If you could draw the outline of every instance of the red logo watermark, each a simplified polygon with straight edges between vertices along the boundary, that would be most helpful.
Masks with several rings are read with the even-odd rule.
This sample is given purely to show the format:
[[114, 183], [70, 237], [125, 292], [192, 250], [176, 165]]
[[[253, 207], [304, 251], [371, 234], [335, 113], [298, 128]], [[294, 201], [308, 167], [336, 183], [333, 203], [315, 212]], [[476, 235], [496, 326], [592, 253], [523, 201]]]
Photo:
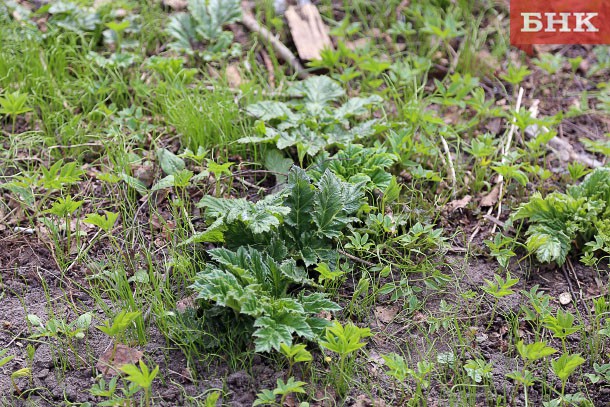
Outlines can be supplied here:
[[610, 0], [510, 0], [510, 37], [512, 45], [555, 44], [610, 44]]

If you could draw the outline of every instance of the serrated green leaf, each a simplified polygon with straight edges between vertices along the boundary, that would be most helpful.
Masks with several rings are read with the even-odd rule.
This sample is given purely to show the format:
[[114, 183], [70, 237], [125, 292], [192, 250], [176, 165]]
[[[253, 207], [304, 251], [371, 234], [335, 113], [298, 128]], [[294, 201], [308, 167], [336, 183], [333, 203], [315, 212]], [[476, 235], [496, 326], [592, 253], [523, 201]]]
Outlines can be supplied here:
[[303, 388], [307, 383], [300, 381], [295, 381], [293, 377], [290, 377], [285, 384], [282, 379], [277, 379], [277, 384], [276, 388], [273, 392], [273, 394], [278, 395], [286, 395], [292, 393], [305, 393], [305, 390]]
[[571, 355], [564, 353], [557, 359], [551, 362], [551, 365], [554, 372], [564, 383], [572, 373], [581, 365], [586, 361], [578, 354]]
[[198, 232], [196, 233], [186, 240], [180, 243], [179, 246], [191, 244], [196, 243], [217, 243], [224, 242], [224, 237], [222, 231], [218, 229], [213, 229], [211, 230], [207, 230], [203, 232]]
[[536, 342], [531, 344], [525, 345], [523, 341], [519, 341], [516, 346], [519, 353], [524, 359], [531, 361], [535, 361], [544, 358], [553, 354], [557, 352], [557, 350], [551, 347], [548, 347], [545, 342]]
[[267, 151], [266, 150], [264, 164], [266, 169], [274, 173], [276, 179], [276, 183], [279, 184], [285, 183], [287, 179], [288, 173], [294, 164], [291, 158], [287, 158], [279, 151], [275, 149], [271, 149]]
[[255, 352], [269, 352], [273, 349], [274, 350], [279, 351], [281, 343], [292, 344], [292, 329], [284, 325], [280, 324], [268, 317], [261, 317], [256, 320], [254, 325], [258, 329], [254, 332], [255, 340]]
[[262, 101], [250, 105], [246, 107], [246, 112], [250, 115], [256, 118], [264, 121], [281, 120], [296, 120], [292, 112], [285, 103], [276, 101]]
[[254, 402], [252, 406], [265, 406], [272, 405], [276, 404], [276, 396], [273, 392], [272, 390], [265, 389], [260, 392], [257, 394], [257, 398]]
[[544, 262], [550, 262], [555, 261], [558, 265], [562, 265], [565, 261], [571, 245], [571, 238], [562, 231], [553, 229], [543, 225], [537, 225], [530, 228], [527, 233], [529, 236], [526, 243], [529, 251], [535, 252], [539, 261]]
[[274, 316], [274, 320], [279, 324], [286, 326], [291, 332], [310, 340], [313, 340], [315, 337], [314, 333], [309, 325], [305, 316], [301, 314], [295, 313], [285, 313], [278, 316]]
[[294, 97], [300, 97], [304, 98], [305, 109], [311, 114], [317, 114], [329, 103], [336, 100], [345, 95], [344, 89], [335, 81], [326, 76], [312, 76], [305, 80], [297, 83], [287, 90], [287, 95]]
[[288, 184], [287, 188], [289, 193], [285, 201], [286, 204], [291, 210], [285, 220], [287, 224], [294, 227], [296, 231], [295, 235], [298, 238], [305, 231], [309, 228], [312, 220], [312, 214], [315, 194], [314, 187], [306, 173], [303, 169], [295, 166], [290, 171], [288, 178]]
[[370, 106], [376, 105], [382, 103], [383, 99], [377, 95], [371, 95], [371, 96], [364, 98], [359, 97], [351, 98], [343, 105], [335, 111], [335, 118], [342, 119], [350, 116], [361, 115], [367, 113]]
[[327, 298], [325, 294], [321, 293], [313, 293], [308, 295], [304, 295], [300, 297], [300, 301], [303, 305], [305, 312], [311, 314], [318, 314], [323, 311], [330, 311], [334, 312], [339, 311], [342, 309], [339, 305], [332, 301]]
[[351, 215], [360, 207], [363, 194], [361, 189], [363, 185], [355, 185], [343, 183], [331, 172], [327, 169], [318, 182], [318, 190], [314, 198], [314, 210], [313, 217], [314, 221], [318, 227], [317, 233], [323, 237], [332, 238], [341, 236], [341, 230], [353, 219], [347, 215]]
[[250, 202], [244, 199], [228, 199], [205, 196], [196, 206], [207, 208], [206, 212], [206, 216], [210, 218], [216, 219], [215, 225], [227, 224], [231, 224], [237, 221], [243, 222], [249, 230], [256, 234], [267, 232], [280, 225], [280, 220], [290, 212], [290, 208], [283, 206], [282, 203], [283, 199], [281, 195], [268, 195], [263, 199], [255, 203]]
[[104, 216], [100, 215], [96, 213], [88, 214], [82, 222], [90, 224], [97, 226], [106, 232], [110, 231], [116, 222], [118, 218], [119, 214], [107, 211], [104, 211]]

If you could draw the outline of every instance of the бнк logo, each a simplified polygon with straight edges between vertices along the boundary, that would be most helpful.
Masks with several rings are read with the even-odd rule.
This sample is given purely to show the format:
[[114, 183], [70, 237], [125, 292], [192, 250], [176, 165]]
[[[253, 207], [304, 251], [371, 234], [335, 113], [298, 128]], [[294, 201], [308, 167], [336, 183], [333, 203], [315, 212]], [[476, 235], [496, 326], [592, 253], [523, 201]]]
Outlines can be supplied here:
[[511, 44], [517, 45], [536, 44], [610, 44], [610, 0], [511, 0], [510, 12], [511, 34]]

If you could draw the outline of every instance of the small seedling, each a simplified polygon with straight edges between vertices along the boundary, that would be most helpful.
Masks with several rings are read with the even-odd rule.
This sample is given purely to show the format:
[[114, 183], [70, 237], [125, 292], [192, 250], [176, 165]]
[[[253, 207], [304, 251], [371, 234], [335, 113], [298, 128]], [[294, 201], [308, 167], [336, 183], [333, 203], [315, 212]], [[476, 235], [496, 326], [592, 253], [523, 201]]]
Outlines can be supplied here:
[[415, 381], [416, 385], [415, 393], [417, 400], [421, 400], [425, 404], [426, 397], [423, 394], [423, 390], [428, 388], [430, 383], [427, 377], [432, 371], [433, 365], [426, 361], [421, 361], [417, 363], [417, 367], [415, 370], [408, 367], [406, 362], [403, 357], [394, 353], [383, 355], [382, 356], [388, 369], [387, 374], [395, 379], [401, 389], [401, 396], [399, 400], [399, 404], [402, 405], [406, 398], [406, 379], [411, 378]]
[[[281, 379], [277, 379], [277, 386], [273, 391], [269, 390], [264, 390], [257, 395], [257, 399], [254, 401], [253, 406], [284, 406], [287, 396], [293, 393], [300, 393], [304, 395], [305, 391], [303, 387], [307, 384], [301, 381], [295, 381], [293, 377], [291, 377], [285, 382]], [[280, 396], [280, 402], [276, 403], [276, 396]], [[298, 406], [308, 406], [308, 403], [302, 403]]]
[[203, 407], [216, 407], [221, 394], [219, 391], [211, 391], [207, 396], [205, 400], [205, 406]]
[[510, 272], [507, 272], [506, 280], [501, 278], [498, 274], [494, 276], [496, 282], [486, 279], [485, 280], [486, 285], [482, 286], [481, 289], [486, 293], [494, 297], [494, 304], [492, 310], [492, 312], [488, 326], [488, 330], [493, 323], [495, 315], [496, 310], [500, 299], [507, 296], [514, 294], [514, 292], [511, 288], [519, 282], [519, 279], [511, 278]]
[[564, 404], [564, 399], [569, 396], [575, 396], [573, 395], [565, 395], [565, 387], [568, 379], [574, 372], [577, 368], [585, 362], [585, 359], [578, 354], [571, 354], [564, 353], [557, 359], [551, 362], [551, 366], [553, 371], [562, 382], [561, 394], [559, 400], [559, 404]]
[[22, 368], [12, 373], [10, 376], [11, 383], [17, 395], [21, 395], [23, 392], [19, 387], [16, 382], [17, 378], [27, 377], [31, 377], [32, 373], [30, 368]]
[[86, 223], [91, 224], [97, 226], [108, 234], [116, 222], [119, 215], [120, 214], [107, 211], [103, 211], [105, 212], [103, 216], [97, 213], [92, 213], [87, 215], [83, 221]]
[[4, 97], [0, 97], [0, 114], [4, 114], [12, 118], [12, 133], [15, 133], [16, 124], [16, 120], [17, 116], [28, 112], [33, 110], [31, 108], [26, 106], [27, 104], [28, 95], [17, 91], [12, 93], [7, 93]]
[[293, 344], [289, 346], [284, 343], [280, 344], [280, 351], [287, 359], [289, 364], [289, 368], [287, 374], [288, 378], [291, 376], [294, 364], [301, 362], [310, 362], [313, 360], [312, 356], [310, 352], [306, 350], [306, 345], [302, 344]]
[[505, 236], [501, 233], [497, 233], [494, 237], [493, 241], [489, 240], [485, 240], [484, 243], [490, 250], [491, 256], [495, 258], [503, 269], [507, 269], [510, 259], [515, 256], [515, 252], [513, 252], [512, 248], [515, 243], [515, 239]]
[[563, 351], [565, 354], [567, 351], [566, 342], [566, 338], [570, 335], [577, 332], [581, 329], [581, 325], [574, 325], [575, 315], [558, 308], [556, 316], [548, 315], [543, 321], [544, 327], [550, 330], [554, 337], [561, 339], [562, 343]]
[[117, 314], [111, 324], [110, 320], [105, 320], [103, 325], [96, 326], [96, 328], [103, 332], [113, 339], [113, 352], [110, 361], [114, 360], [114, 358], [119, 341], [123, 340], [125, 332], [135, 321], [140, 315], [140, 311], [128, 312], [126, 310], [122, 310], [119, 314]]
[[150, 388], [154, 379], [157, 375], [159, 370], [159, 366], [156, 366], [151, 372], [147, 365], [143, 361], [139, 361], [139, 368], [133, 364], [128, 364], [121, 367], [120, 370], [128, 375], [124, 378], [137, 385], [143, 389], [145, 402], [146, 407], [150, 407], [151, 403], [151, 397]]
[[482, 359], [476, 358], [478, 359], [471, 359], [466, 362], [463, 367], [469, 377], [476, 383], [481, 383], [485, 379], [490, 379], [492, 370], [492, 364]]
[[353, 353], [366, 346], [366, 342], [362, 342], [363, 339], [371, 336], [371, 332], [369, 328], [361, 328], [356, 326], [350, 322], [344, 326], [335, 320], [333, 326], [327, 327], [324, 339], [319, 342], [320, 346], [339, 355], [339, 372], [335, 372], [334, 376], [338, 376], [337, 388], [342, 392], [346, 390], [347, 381], [346, 376], [350, 376], [346, 364]]
[[526, 345], [521, 340], [515, 345], [521, 357], [524, 361], [524, 368], [520, 371], [515, 371], [507, 374], [507, 377], [512, 379], [524, 386], [524, 391], [525, 405], [528, 406], [528, 387], [530, 387], [534, 384], [535, 379], [531, 371], [528, 370], [528, 366], [535, 361], [545, 358], [558, 351], [552, 347], [548, 347], [545, 342], [538, 342]]

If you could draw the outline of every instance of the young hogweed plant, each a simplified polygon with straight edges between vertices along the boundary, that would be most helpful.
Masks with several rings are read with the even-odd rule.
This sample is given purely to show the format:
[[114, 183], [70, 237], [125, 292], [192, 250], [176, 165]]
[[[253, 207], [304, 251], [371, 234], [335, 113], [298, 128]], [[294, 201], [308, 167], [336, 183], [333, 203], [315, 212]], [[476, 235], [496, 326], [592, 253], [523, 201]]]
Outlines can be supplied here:
[[227, 247], [232, 248], [249, 245], [264, 249], [277, 259], [292, 257], [303, 260], [306, 266], [311, 266], [325, 261], [334, 264], [338, 258], [338, 254], [333, 248], [333, 240], [342, 236], [345, 228], [358, 219], [354, 217], [364, 202], [364, 182], [356, 184], [341, 181], [338, 177], [327, 169], [316, 183], [300, 168], [294, 167], [290, 170], [286, 188], [277, 194], [269, 195], [255, 203], [240, 199], [225, 199], [208, 196], [204, 197], [197, 206], [206, 208], [206, 217], [211, 224], [206, 231], [193, 236], [189, 241], [224, 241]]
[[[231, 45], [233, 41], [233, 35], [231, 31], [224, 31], [223, 26], [241, 19], [241, 7], [238, 0], [188, 0], [188, 13], [178, 13], [171, 18], [166, 31], [175, 40], [169, 45], [172, 49], [192, 55], [197, 55], [206, 60], [210, 60], [228, 55], [238, 55], [240, 51], [238, 44]], [[204, 51], [199, 51], [201, 44], [205, 44]]]
[[279, 263], [269, 255], [252, 248], [241, 247], [235, 252], [222, 248], [210, 250], [209, 254], [214, 262], [208, 263], [203, 271], [198, 274], [192, 288], [198, 293], [198, 297], [218, 306], [232, 310], [236, 317], [250, 319], [257, 352], [266, 352], [272, 349], [279, 350], [282, 343], [290, 345], [294, 334], [314, 341], [322, 332], [327, 323], [316, 315], [323, 311], [336, 311], [341, 308], [321, 293], [292, 295], [289, 291], [289, 287], [310, 283], [307, 275], [292, 258]]
[[274, 143], [280, 151], [292, 147], [296, 147], [299, 160], [302, 166], [305, 156], [315, 156], [321, 151], [332, 146], [345, 146], [357, 140], [369, 137], [381, 130], [382, 124], [379, 119], [372, 119], [361, 122], [358, 118], [367, 114], [372, 108], [379, 107], [382, 101], [381, 97], [374, 95], [365, 98], [354, 97], [338, 107], [336, 105], [345, 95], [345, 91], [340, 84], [325, 76], [314, 76], [291, 87], [286, 91], [286, 96], [292, 98], [289, 102], [273, 101], [262, 101], [247, 107], [247, 112], [258, 120], [257, 128], [259, 135], [240, 139], [244, 143]]
[[543, 197], [538, 192], [526, 203], [522, 205], [513, 215], [514, 220], [524, 219], [529, 221], [527, 245], [529, 251], [535, 253], [540, 262], [555, 262], [559, 265], [563, 264], [572, 248], [573, 242], [584, 252], [582, 260], [585, 264], [592, 265], [597, 264], [596, 253], [602, 253], [606, 256], [610, 255], [610, 168], [598, 168], [584, 178], [581, 184], [568, 187], [567, 193], [561, 193], [555, 192]]
[[[336, 320], [333, 325], [326, 328], [326, 332], [324, 337], [319, 343], [321, 347], [335, 353], [339, 356], [339, 365], [331, 364], [331, 377], [335, 380], [334, 382], [337, 389], [340, 394], [344, 394], [347, 390], [354, 369], [353, 360], [354, 354], [368, 343], [362, 341], [372, 335], [369, 328], [361, 328], [351, 323], [343, 325]], [[331, 363], [333, 359], [327, 358]]]

